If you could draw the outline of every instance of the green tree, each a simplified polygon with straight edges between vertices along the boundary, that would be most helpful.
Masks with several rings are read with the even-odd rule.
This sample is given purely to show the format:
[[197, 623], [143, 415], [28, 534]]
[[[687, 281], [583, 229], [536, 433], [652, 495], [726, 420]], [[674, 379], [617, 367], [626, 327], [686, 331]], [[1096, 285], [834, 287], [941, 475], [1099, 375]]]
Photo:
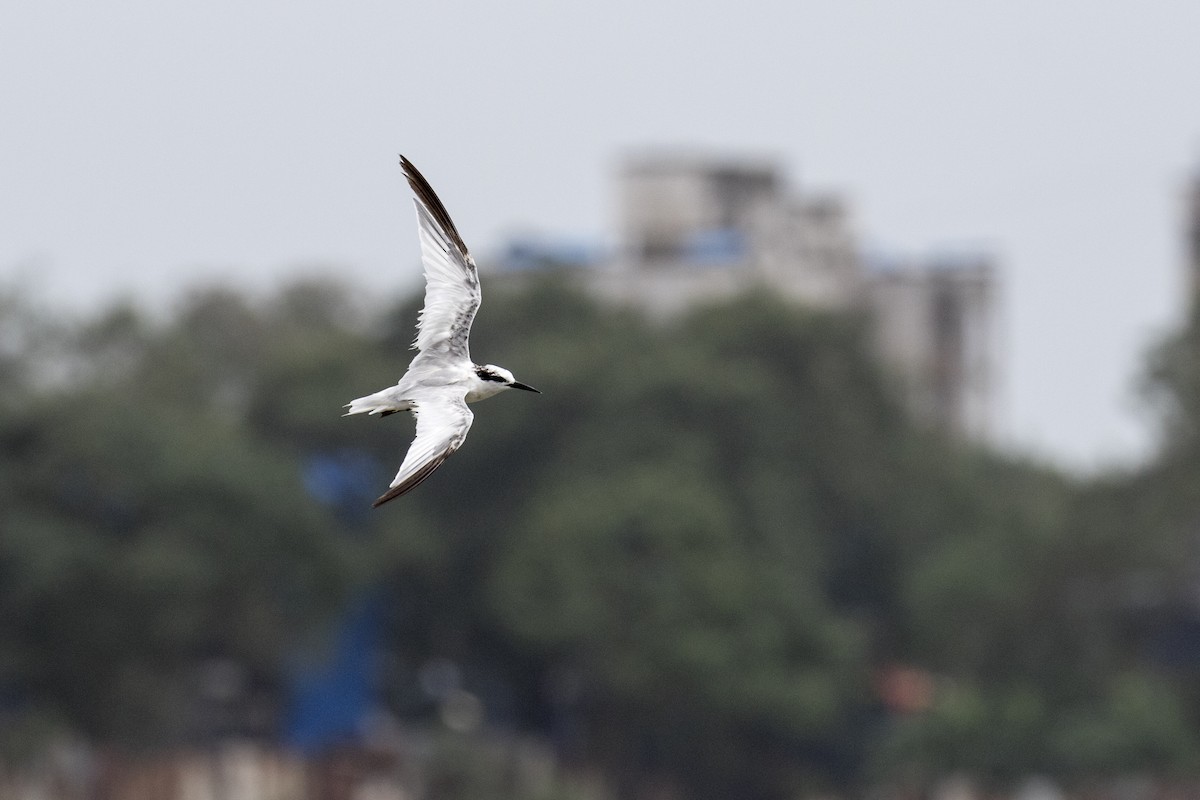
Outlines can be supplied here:
[[129, 307], [115, 308], [69, 333], [0, 417], [0, 531], [0, 682], [17, 689], [33, 709], [42, 709], [92, 737], [147, 742], [193, 734], [201, 714], [196, 665], [208, 658], [228, 658], [276, 692], [284, 658], [298, 638], [326, 615], [354, 574], [355, 554], [329, 516], [306, 493], [294, 453], [268, 445], [247, 428], [244, 407], [259, 378], [260, 326], [255, 313], [233, 294], [212, 293], [190, 301], [178, 318], [162, 327], [151, 326]]

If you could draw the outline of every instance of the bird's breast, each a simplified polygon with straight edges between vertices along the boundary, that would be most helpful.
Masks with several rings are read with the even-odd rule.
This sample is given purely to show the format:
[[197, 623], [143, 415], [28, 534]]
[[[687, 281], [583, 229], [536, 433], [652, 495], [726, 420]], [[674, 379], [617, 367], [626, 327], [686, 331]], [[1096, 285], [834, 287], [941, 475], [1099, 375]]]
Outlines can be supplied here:
[[492, 381], [484, 381], [476, 379], [472, 383], [465, 396], [466, 403], [472, 403], [495, 395], [507, 388], [505, 385]]

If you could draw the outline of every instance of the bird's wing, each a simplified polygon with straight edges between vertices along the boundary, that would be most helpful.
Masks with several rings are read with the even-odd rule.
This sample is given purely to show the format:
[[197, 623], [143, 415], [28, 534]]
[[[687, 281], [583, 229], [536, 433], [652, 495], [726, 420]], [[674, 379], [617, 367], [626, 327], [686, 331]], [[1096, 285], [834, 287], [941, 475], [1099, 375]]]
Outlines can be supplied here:
[[417, 418], [416, 435], [388, 491], [372, 504], [376, 507], [413, 489], [427, 478], [452, 454], [461, 446], [472, 423], [473, 414], [469, 409], [461, 392], [450, 387], [428, 392], [426, 397], [414, 402], [413, 413]]
[[428, 182], [406, 157], [401, 156], [401, 164], [405, 175], [415, 195], [422, 259], [426, 281], [425, 304], [420, 314], [414, 348], [423, 351], [440, 351], [469, 360], [468, 339], [471, 326], [481, 300], [477, 267], [447, 211]]

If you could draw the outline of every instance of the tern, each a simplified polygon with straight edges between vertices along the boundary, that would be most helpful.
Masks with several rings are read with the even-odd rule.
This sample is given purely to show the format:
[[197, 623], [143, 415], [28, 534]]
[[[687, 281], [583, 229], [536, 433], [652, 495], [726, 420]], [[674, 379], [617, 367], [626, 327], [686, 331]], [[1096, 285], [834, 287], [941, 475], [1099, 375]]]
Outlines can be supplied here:
[[474, 417], [467, 405], [513, 388], [540, 393], [537, 389], [517, 381], [509, 370], [493, 365], [477, 365], [471, 359], [468, 347], [469, 331], [482, 300], [477, 267], [453, 221], [427, 180], [406, 157], [400, 156], [401, 167], [414, 194], [422, 261], [426, 284], [424, 306], [419, 315], [415, 343], [411, 346], [419, 352], [396, 385], [349, 402], [347, 415], [365, 413], [383, 416], [409, 409], [416, 418], [416, 435], [388, 491], [372, 503], [375, 508], [414, 489], [438, 468], [463, 444]]

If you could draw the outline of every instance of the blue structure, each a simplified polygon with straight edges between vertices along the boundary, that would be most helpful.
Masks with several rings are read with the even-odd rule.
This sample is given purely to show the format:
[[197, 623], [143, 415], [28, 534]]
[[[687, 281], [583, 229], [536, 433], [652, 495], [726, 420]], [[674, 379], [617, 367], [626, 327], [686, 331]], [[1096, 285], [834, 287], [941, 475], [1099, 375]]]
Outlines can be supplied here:
[[[384, 598], [380, 592], [372, 590], [350, 602], [335, 630], [335, 635], [327, 648], [298, 656], [293, 666], [282, 734], [283, 743], [307, 755], [315, 755], [358, 739], [364, 722], [376, 707], [376, 670], [382, 637]], [[367, 454], [355, 450], [315, 456], [308, 461], [304, 476], [305, 486], [314, 497], [331, 508], [345, 523], [347, 532], [354, 532], [364, 525], [378, 479], [379, 467]]]
[[375, 688], [375, 667], [380, 645], [382, 597], [376, 594], [354, 600], [344, 613], [332, 646], [318, 657], [298, 661], [293, 671], [290, 700], [283, 730], [284, 744], [307, 755], [314, 755], [358, 739], [365, 720], [376, 707]]

